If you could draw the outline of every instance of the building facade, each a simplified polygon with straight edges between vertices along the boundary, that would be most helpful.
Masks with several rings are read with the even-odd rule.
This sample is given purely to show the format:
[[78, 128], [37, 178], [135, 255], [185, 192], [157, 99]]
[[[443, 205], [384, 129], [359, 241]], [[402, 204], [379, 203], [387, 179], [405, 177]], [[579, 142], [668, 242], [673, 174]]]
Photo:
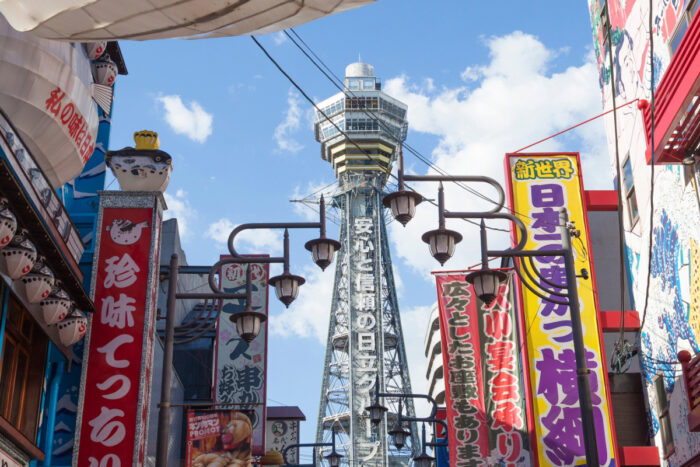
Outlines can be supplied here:
[[0, 140], [0, 195], [2, 199], [0, 245], [0, 286], [2, 299], [0, 313], [0, 458], [2, 465], [16, 466], [39, 462], [49, 465], [70, 465], [81, 364], [82, 338], [86, 330], [86, 314], [95, 311], [88, 292], [92, 264], [91, 247], [97, 204], [93, 202], [104, 183], [104, 152], [108, 143], [113, 84], [117, 74], [126, 72], [117, 42], [77, 44], [39, 39], [13, 29], [0, 17]]
[[[638, 351], [633, 363], [640, 369], [647, 412], [648, 436], [660, 450], [663, 464], [672, 466], [697, 465], [700, 460], [700, 432], [689, 425], [690, 408], [694, 401], [687, 392], [677, 354], [685, 350], [696, 356], [700, 348], [700, 212], [698, 208], [698, 90], [700, 82], [700, 20], [696, 15], [700, 2], [690, 0], [656, 1], [588, 0], [595, 48], [598, 63], [604, 110], [618, 109], [605, 118], [611, 164], [619, 189], [625, 252], [624, 261], [629, 288], [629, 301], [625, 308], [636, 311], [640, 323], [627, 341]], [[613, 358], [626, 354], [624, 344], [610, 349]]]

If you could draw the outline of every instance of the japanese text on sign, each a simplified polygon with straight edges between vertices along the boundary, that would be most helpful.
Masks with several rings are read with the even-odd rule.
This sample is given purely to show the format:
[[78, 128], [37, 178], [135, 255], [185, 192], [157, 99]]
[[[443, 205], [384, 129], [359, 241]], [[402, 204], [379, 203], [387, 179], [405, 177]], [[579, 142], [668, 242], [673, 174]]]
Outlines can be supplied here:
[[135, 437], [134, 427], [146, 420], [139, 419], [148, 413], [138, 413], [139, 401], [148, 400], [149, 387], [147, 383], [140, 387], [144, 348], [149, 353], [150, 343], [144, 340], [144, 326], [150, 326], [151, 313], [149, 303], [151, 295], [147, 292], [151, 238], [149, 229], [142, 230], [140, 236], [130, 245], [117, 244], [108, 233], [108, 226], [116, 219], [121, 219], [126, 215], [131, 222], [151, 223], [152, 209], [104, 209], [96, 276], [95, 302], [99, 311], [91, 318], [89, 348], [85, 350], [89, 357], [85, 382], [86, 394], [82, 410], [81, 436], [78, 453], [78, 465], [109, 465], [115, 467], [132, 465], [135, 451], [140, 453], [142, 440]]
[[51, 92], [49, 97], [45, 100], [45, 108], [49, 112], [63, 125], [73, 141], [82, 159], [83, 163], [87, 162], [94, 150], [95, 142], [87, 127], [87, 121], [82, 114], [70, 100], [62, 89], [58, 87]]
[[[353, 231], [352, 254], [355, 271], [355, 279], [353, 299], [354, 317], [354, 330], [356, 351], [353, 366], [355, 386], [354, 390], [357, 403], [358, 411], [362, 414], [365, 407], [371, 404], [371, 392], [375, 390], [378, 367], [377, 356], [378, 333], [380, 331], [376, 316], [377, 291], [375, 271], [374, 221], [372, 217], [356, 217], [352, 227]], [[376, 457], [380, 444], [373, 432], [373, 426], [368, 417], [360, 418], [364, 425], [360, 428], [357, 439], [358, 454], [362, 462], [368, 462]]]
[[[574, 351], [571, 316], [567, 305], [561, 304], [562, 297], [550, 295], [544, 300], [522, 288], [524, 321], [530, 326], [527, 336], [535, 425], [537, 431], [539, 464], [543, 466], [557, 466], [572, 465], [582, 462], [585, 456]], [[559, 214], [562, 209], [568, 209], [571, 219], [582, 234], [580, 247], [574, 248], [576, 268], [591, 270], [586, 220], [581, 195], [577, 157], [572, 155], [552, 156], [524, 156], [520, 154], [509, 156], [514, 211], [527, 213], [529, 235], [526, 248], [544, 251], [562, 249], [563, 231], [559, 224]], [[609, 409], [604, 384], [602, 361], [595, 297], [589, 284], [578, 284], [587, 364], [590, 371], [590, 381], [600, 465], [611, 465], [615, 464], [609, 417]], [[534, 257], [535, 264], [542, 276], [556, 287], [542, 281], [541, 286], [558, 293], [566, 292], [566, 275], [564, 258], [559, 256]], [[554, 171], [558, 176], [550, 176], [551, 170], [538, 171], [538, 167], [551, 166], [556, 162], [571, 169]]]

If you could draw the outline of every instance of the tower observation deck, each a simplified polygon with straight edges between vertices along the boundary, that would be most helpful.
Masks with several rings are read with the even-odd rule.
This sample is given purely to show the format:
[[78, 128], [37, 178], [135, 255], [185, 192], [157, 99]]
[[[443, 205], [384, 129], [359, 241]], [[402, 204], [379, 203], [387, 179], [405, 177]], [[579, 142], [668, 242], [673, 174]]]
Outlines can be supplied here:
[[[405, 138], [407, 106], [384, 93], [371, 65], [363, 63], [347, 65], [343, 91], [319, 104], [314, 129], [316, 140], [321, 144], [321, 157], [333, 166], [341, 191], [332, 200], [341, 217], [340, 250], [337, 262], [317, 428], [316, 442], [330, 442], [332, 430], [336, 431], [339, 450], [343, 451], [345, 464], [354, 467], [407, 466], [418, 448], [417, 428], [410, 425], [411, 435], [403, 449], [397, 450], [387, 437], [387, 422], [391, 427], [395, 423], [399, 404], [398, 398], [385, 398], [384, 403], [389, 409], [386, 419], [376, 427], [372, 425], [365, 410], [372, 403], [377, 379], [382, 393], [410, 393], [411, 389], [386, 228], [387, 212], [382, 204], [383, 192], [398, 147]], [[415, 416], [412, 400], [403, 403], [403, 415]]]

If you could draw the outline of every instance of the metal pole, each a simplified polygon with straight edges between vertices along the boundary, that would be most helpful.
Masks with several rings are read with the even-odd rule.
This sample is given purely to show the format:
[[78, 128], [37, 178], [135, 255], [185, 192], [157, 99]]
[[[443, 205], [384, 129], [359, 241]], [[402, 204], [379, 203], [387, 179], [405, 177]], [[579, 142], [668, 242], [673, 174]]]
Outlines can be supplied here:
[[572, 330], [574, 342], [574, 349], [577, 371], [578, 390], [580, 402], [581, 417], [587, 466], [599, 466], [598, 454], [595, 431], [589, 373], [586, 360], [577, 286], [577, 278], [571, 242], [568, 227], [568, 215], [566, 209], [562, 209], [559, 218], [562, 229], [562, 245], [564, 252], [569, 307], [572, 324]]
[[170, 416], [170, 389], [172, 377], [176, 299], [178, 272], [178, 254], [173, 254], [170, 261], [166, 315], [166, 325], [164, 339], [164, 349], [162, 365], [162, 373], [161, 400], [159, 406], [159, 410], [156, 455], [156, 467], [166, 467], [168, 459], [168, 447]]

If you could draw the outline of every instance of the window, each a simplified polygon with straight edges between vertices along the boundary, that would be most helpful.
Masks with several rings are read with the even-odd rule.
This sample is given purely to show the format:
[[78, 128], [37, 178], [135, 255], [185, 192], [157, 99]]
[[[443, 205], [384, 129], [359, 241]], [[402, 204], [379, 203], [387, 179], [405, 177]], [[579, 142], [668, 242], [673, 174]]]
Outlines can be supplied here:
[[631, 167], [631, 160], [628, 154], [624, 163], [623, 164], [623, 172], [622, 170], [624, 192], [631, 228], [635, 225], [639, 217], [639, 213], [634, 185], [633, 175]]
[[35, 323], [32, 317], [14, 297], [10, 296], [7, 308], [6, 322], [0, 366], [0, 416], [6, 420], [34, 444], [36, 439], [40, 411], [41, 396], [47, 348], [47, 339], [43, 332]]
[[658, 374], [654, 380], [654, 387], [656, 395], [659, 414], [659, 422], [662, 439], [664, 458], [665, 459], [672, 455], [675, 450], [669, 413], [667, 396], [664, 384], [664, 379], [662, 374]]
[[668, 44], [672, 55], [674, 55], [687, 31], [700, 5], [700, 0], [687, 0], [687, 5], [677, 24], [676, 29], [672, 35]]

